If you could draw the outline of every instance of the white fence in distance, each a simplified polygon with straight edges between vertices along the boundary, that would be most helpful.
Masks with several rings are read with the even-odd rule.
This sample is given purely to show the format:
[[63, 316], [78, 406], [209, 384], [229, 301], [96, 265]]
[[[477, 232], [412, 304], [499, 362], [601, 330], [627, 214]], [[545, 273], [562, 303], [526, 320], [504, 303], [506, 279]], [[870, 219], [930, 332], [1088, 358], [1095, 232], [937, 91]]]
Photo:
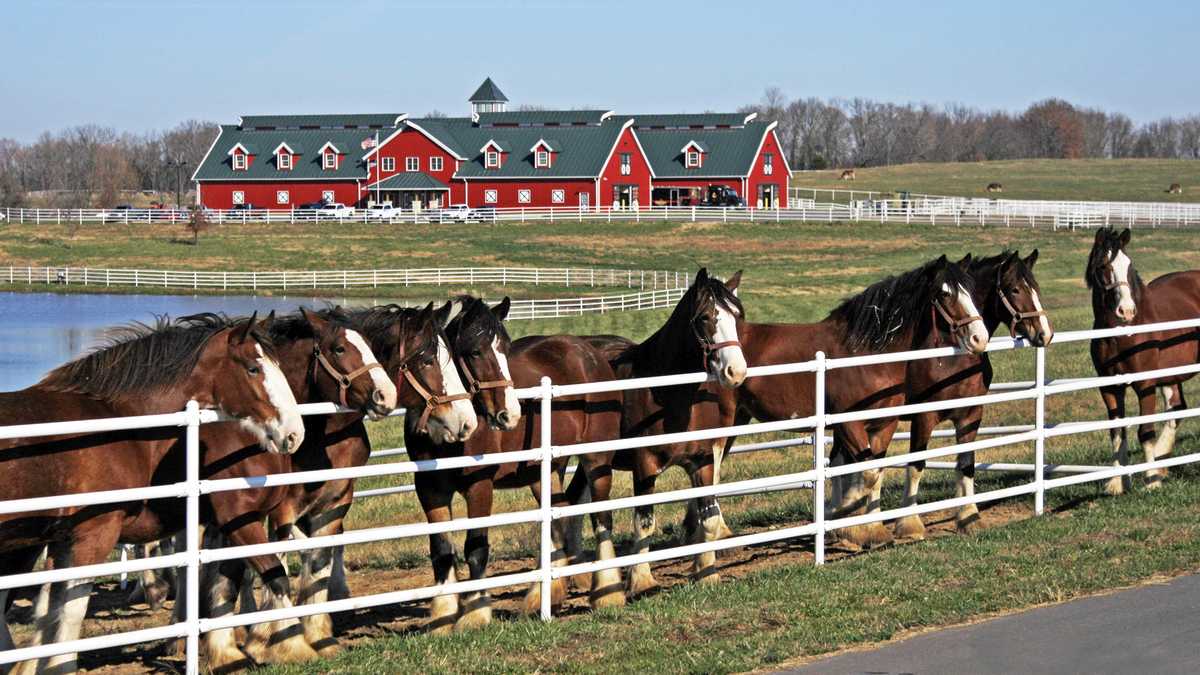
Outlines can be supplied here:
[[[0, 652], [0, 663], [178, 637], [187, 637], [187, 672], [198, 673], [198, 635], [208, 630], [431, 598], [440, 594], [470, 592], [534, 582], [543, 584], [541, 617], [551, 620], [549, 584], [556, 578], [802, 536], [813, 535], [816, 564], [824, 563], [824, 533], [840, 528], [1033, 494], [1036, 514], [1042, 514], [1045, 490], [1200, 461], [1200, 452], [1124, 466], [1079, 466], [1054, 479], [1046, 477], [1053, 466], [1045, 462], [1045, 440], [1049, 438], [1198, 416], [1200, 408], [1116, 419], [1048, 424], [1045, 418], [1045, 400], [1052, 395], [1179, 374], [1200, 372], [1200, 364], [1125, 375], [1052, 381], [1046, 378], [1046, 355], [1051, 347], [1035, 347], [1036, 380], [1032, 383], [1008, 383], [981, 397], [836, 413], [825, 411], [824, 387], [829, 373], [842, 368], [949, 356], [960, 352], [953, 347], [832, 359], [818, 353], [814, 362], [750, 367], [747, 377], [814, 371], [817, 407], [812, 416], [784, 421], [564, 446], [550, 444], [553, 399], [585, 393], [702, 382], [708, 377], [703, 373], [597, 383], [556, 385], [545, 377], [540, 386], [516, 392], [521, 399], [539, 399], [544, 423], [540, 445], [529, 450], [415, 462], [409, 461], [258, 477], [200, 480], [199, 428], [219, 416], [190, 404], [184, 412], [130, 418], [0, 427], [0, 438], [20, 438], [115, 429], [185, 426], [188, 449], [186, 479], [181, 483], [136, 489], [0, 502], [0, 514], [91, 504], [118, 503], [135, 499], [179, 497], [187, 500], [187, 545], [184, 553], [0, 577], [0, 589], [185, 565], [188, 571], [186, 620], [163, 627], [103, 635], [65, 643], [27, 647]], [[550, 506], [545, 479], [540, 508], [433, 524], [415, 523], [379, 527], [301, 540], [201, 550], [198, 534], [200, 494], [337, 479], [393, 475], [520, 461], [540, 461], [544, 475], [554, 459], [592, 452], [779, 431], [809, 431], [812, 435], [812, 470], [558, 508]], [[201, 564], [247, 556], [273, 554], [521, 523], [541, 524], [540, 561], [536, 570], [432, 587], [392, 591], [324, 603], [205, 619], [198, 617], [198, 571]], [[782, 489], [808, 489], [813, 491], [813, 522], [611, 559], [552, 567], [549, 524], [554, 519], [644, 505]], [[969, 451], [1034, 442], [1032, 463], [1007, 463], [1009, 470], [1033, 475], [1029, 483], [879, 512], [826, 520], [824, 505], [825, 480], [866, 470], [902, 466], [919, 459], [930, 460]], [[826, 429], [837, 423], [1028, 399], [1035, 405], [1033, 425], [986, 439], [835, 467], [825, 459]], [[1054, 345], [1097, 338], [1200, 326], [1198, 319], [1119, 328], [1058, 333]], [[1021, 340], [997, 337], [988, 347], [989, 352], [1029, 347]], [[332, 404], [303, 405], [305, 414], [329, 414], [339, 409]]]

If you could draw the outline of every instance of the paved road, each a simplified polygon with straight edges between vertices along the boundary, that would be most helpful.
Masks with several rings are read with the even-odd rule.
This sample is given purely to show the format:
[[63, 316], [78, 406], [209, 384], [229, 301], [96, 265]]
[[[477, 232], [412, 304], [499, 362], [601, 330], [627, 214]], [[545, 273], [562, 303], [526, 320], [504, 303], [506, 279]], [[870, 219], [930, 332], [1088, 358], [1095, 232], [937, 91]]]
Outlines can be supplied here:
[[1087, 598], [990, 620], [982, 623], [925, 634], [872, 650], [829, 657], [788, 672], [793, 673], [948, 673], [959, 674], [1058, 673], [1200, 673], [1200, 575], [1181, 577], [1165, 584], [1148, 586], [1099, 597]]

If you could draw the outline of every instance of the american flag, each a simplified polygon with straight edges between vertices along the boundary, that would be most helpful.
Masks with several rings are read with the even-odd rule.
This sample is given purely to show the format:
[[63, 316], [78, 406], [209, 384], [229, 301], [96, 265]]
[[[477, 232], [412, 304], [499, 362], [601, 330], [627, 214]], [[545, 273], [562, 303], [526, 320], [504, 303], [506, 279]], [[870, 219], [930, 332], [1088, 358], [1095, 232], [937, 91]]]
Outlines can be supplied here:
[[368, 137], [363, 140], [361, 144], [361, 149], [365, 150], [376, 146], [377, 142], [374, 137]]

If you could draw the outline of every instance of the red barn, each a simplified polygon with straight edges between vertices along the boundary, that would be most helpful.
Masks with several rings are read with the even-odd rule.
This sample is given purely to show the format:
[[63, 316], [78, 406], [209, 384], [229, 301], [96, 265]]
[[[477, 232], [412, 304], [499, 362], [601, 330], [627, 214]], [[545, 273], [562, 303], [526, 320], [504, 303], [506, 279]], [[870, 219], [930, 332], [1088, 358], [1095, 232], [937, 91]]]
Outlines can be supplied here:
[[495, 208], [553, 207], [634, 209], [650, 205], [683, 205], [700, 203], [714, 186], [728, 186], [751, 206], [770, 208], [785, 204], [790, 174], [773, 127], [744, 114], [616, 115], [607, 110], [506, 111], [507, 99], [489, 77], [471, 98], [472, 117], [411, 119], [402, 114], [266, 116], [243, 117], [239, 125], [225, 125], [194, 176], [202, 205], [222, 209], [248, 204], [258, 208], [286, 208], [321, 201], [360, 205], [386, 202], [404, 208], [434, 208], [458, 204]]

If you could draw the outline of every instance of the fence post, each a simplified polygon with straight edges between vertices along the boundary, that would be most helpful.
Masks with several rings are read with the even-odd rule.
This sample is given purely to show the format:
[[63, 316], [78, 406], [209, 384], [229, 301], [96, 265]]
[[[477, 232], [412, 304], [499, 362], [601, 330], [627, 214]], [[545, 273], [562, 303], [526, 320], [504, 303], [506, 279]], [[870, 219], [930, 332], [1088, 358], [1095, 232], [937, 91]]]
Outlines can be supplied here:
[[1035, 482], [1036, 486], [1035, 501], [1035, 515], [1042, 515], [1044, 510], [1044, 471], [1045, 459], [1044, 455], [1045, 437], [1045, 382], [1046, 378], [1045, 357], [1045, 347], [1036, 347], [1035, 376], [1036, 395], [1035, 404], [1035, 423], [1037, 435], [1035, 441]]
[[541, 381], [541, 393], [540, 406], [541, 410], [540, 431], [541, 448], [542, 452], [540, 470], [540, 508], [541, 512], [540, 563], [541, 579], [540, 616], [544, 622], [552, 619], [551, 599], [552, 591], [552, 560], [553, 546], [551, 534], [552, 529], [551, 510], [552, 450], [552, 429], [551, 425], [552, 383], [548, 376], [542, 376]]
[[816, 368], [814, 410], [816, 419], [814, 427], [813, 446], [813, 458], [815, 473], [813, 487], [813, 520], [816, 530], [814, 534], [814, 556], [816, 565], [823, 565], [825, 561], [825, 530], [824, 526], [825, 474], [825, 380], [826, 373], [825, 356], [824, 351], [819, 351], [815, 354]]
[[199, 640], [200, 517], [200, 459], [199, 442], [200, 410], [196, 400], [190, 400], [186, 405], [186, 479], [187, 483], [186, 500], [186, 524], [187, 552], [185, 618], [187, 628], [186, 639], [186, 674], [193, 675], [198, 674]]

